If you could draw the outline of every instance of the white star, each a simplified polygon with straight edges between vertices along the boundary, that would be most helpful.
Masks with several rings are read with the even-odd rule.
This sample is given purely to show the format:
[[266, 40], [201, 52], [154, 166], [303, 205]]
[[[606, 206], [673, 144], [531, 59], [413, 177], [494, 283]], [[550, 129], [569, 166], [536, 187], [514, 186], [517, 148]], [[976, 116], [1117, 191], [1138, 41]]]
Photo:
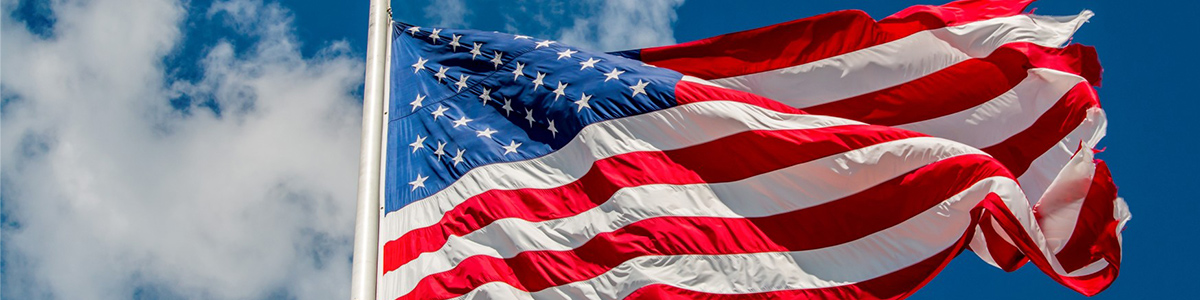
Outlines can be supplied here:
[[564, 49], [563, 51], [559, 52], [557, 52], [559, 60], [563, 58], [571, 58], [573, 54], [578, 52], [571, 49]]
[[465, 116], [464, 116], [458, 120], [453, 121], [453, 124], [454, 122], [453, 128], [458, 128], [456, 127], [467, 125], [468, 122], [473, 121], [473, 119], [470, 119]]
[[455, 84], [456, 87], [457, 85], [457, 91], [461, 91], [461, 89], [466, 87], [468, 83], [466, 83], [470, 76], [468, 75], [461, 75], [460, 73], [460, 77], [459, 79]]
[[524, 76], [523, 69], [525, 65], [519, 62], [516, 62], [516, 69], [511, 73], [514, 74], [514, 81], [523, 76]]
[[429, 37], [430, 37], [432, 43], [435, 44], [436, 44], [437, 40], [440, 39], [439, 32], [440, 34], [441, 29], [434, 28], [436, 29], [433, 29]]
[[502, 146], [505, 150], [504, 154], [508, 154], [511, 153], [516, 154], [517, 152], [517, 148], [522, 145], [522, 143], [518, 143], [514, 141], [513, 139], [508, 146]]
[[477, 135], [477, 137], [481, 137], [492, 138], [492, 134], [497, 133], [497, 131], [490, 128], [485, 128], [485, 130], [481, 131], [476, 131]]
[[533, 112], [532, 109], [525, 109], [526, 116], [525, 119], [526, 120], [529, 122], [529, 127], [533, 128], [532, 127], [532, 125], [535, 120], [533, 116]]
[[454, 34], [453, 36], [452, 34], [452, 41], [448, 44], [452, 46], [452, 52], [456, 51], [457, 47], [462, 46], [461, 42], [460, 44], [461, 35]]
[[513, 110], [511, 106], [511, 100], [507, 98], [504, 98], [504, 104], [502, 107], [502, 109], [506, 111], [506, 117], [510, 115], [510, 114]]
[[551, 119], [548, 119], [548, 129], [552, 134], [552, 138], [556, 138], [556, 134], [558, 131], [555, 127], [554, 123], [555, 121]]
[[494, 64], [494, 68], [498, 69], [499, 66], [503, 64], [502, 59], [503, 52], [495, 51], [494, 56], [490, 61]]
[[583, 70], [589, 67], [595, 68], [595, 63], [602, 61], [594, 58], [589, 58], [588, 60], [580, 63], [581, 65], [581, 69], [579, 70]]
[[425, 64], [429, 60], [418, 57], [418, 61], [411, 66], [414, 68], [414, 74], [420, 71], [421, 70], [426, 69]]
[[544, 85], [544, 81], [543, 81], [546, 74], [545, 74], [541, 72], [537, 72], [536, 77], [532, 82], [535, 86], [533, 90], [536, 91], [540, 86]]
[[436, 110], [431, 113], [432, 114], [435, 121], [440, 117], [445, 115], [445, 112], [449, 109], [441, 105], [439, 105], [439, 106]]
[[412, 111], [415, 111], [417, 108], [422, 106], [422, 102], [425, 98], [425, 96], [418, 94], [415, 100], [409, 103], [412, 107]]
[[560, 96], [565, 96], [565, 88], [569, 85], [559, 81], [557, 87], [553, 92], [555, 95], [555, 101], [557, 101], [558, 100]]
[[412, 152], [414, 153], [419, 149], [424, 148], [424, 144], [423, 143], [426, 139], [428, 137], [422, 137], [418, 134], [416, 140], [412, 143], [408, 145], [413, 148]]
[[642, 94], [646, 94], [645, 89], [645, 87], [650, 83], [648, 82], [643, 82], [640, 78], [637, 84], [628, 87], [633, 90], [633, 95], [631, 96], [636, 96], [640, 93]]
[[433, 152], [437, 157], [439, 161], [446, 154], [444, 150], [444, 148], [446, 144], [446, 142], [439, 141], [436, 150]]
[[447, 69], [442, 66], [439, 66], [439, 70], [437, 72], [434, 76], [438, 78], [439, 83], [443, 82], [442, 81], [448, 77], [446, 74]]
[[584, 107], [591, 109], [591, 107], [588, 101], [591, 99], [592, 95], [589, 95], [581, 93], [581, 98], [578, 100], [573, 102], [577, 105], [577, 112], [580, 112]]
[[529, 36], [521, 35], [517, 35], [513, 38], [514, 40], [521, 39], [528, 39], [532, 38]]
[[482, 55], [481, 49], [482, 43], [476, 42], [477, 43], [473, 43], [473, 49], [468, 52], [472, 55], [472, 60], [476, 59], [477, 56]]
[[409, 182], [409, 183], [412, 187], [411, 191], [415, 191], [418, 188], [422, 188], [426, 185], [424, 185], [424, 181], [428, 179], [430, 177], [418, 174], [416, 179], [413, 181]]
[[626, 71], [617, 70], [619, 69], [614, 68], [609, 72], [604, 74], [606, 77], [605, 82], [606, 82], [613, 79], [619, 80], [619, 75], [623, 74]]
[[464, 162], [463, 155], [465, 151], [465, 150], [461, 149], [457, 149], [456, 152], [455, 156], [452, 157], [452, 161], [455, 168], [458, 164]]
[[555, 43], [554, 41], [546, 40], [541, 42], [538, 42], [534, 49], [538, 49], [544, 47], [549, 47], [549, 45]]
[[483, 92], [478, 97], [482, 100], [482, 104], [486, 105], [488, 101], [491, 101], [492, 99], [490, 95], [490, 89], [486, 88], [483, 88]]
[[414, 26], [407, 29], [407, 30], [413, 37], [420, 29], [420, 27], [418, 26]]

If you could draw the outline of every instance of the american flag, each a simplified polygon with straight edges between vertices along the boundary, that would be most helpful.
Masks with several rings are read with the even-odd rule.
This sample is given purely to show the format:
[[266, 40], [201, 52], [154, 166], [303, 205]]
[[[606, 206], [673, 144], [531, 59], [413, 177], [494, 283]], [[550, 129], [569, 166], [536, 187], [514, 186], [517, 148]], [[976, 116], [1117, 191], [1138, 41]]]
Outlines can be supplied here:
[[1055, 280], [1088, 296], [1100, 292], [1115, 280], [1120, 260], [1120, 231], [1130, 216], [1103, 162], [1093, 159], [1093, 148], [1104, 134], [1105, 120], [1093, 87], [1099, 84], [1100, 67], [1092, 47], [1065, 44], [1091, 13], [1061, 18], [1020, 14], [1031, 1], [967, 0], [940, 6], [916, 6], [879, 21], [857, 11], [837, 12], [689, 43], [608, 54], [595, 52], [529, 36], [394, 24], [391, 37], [378, 299], [464, 299], [781, 298], [903, 298], [918, 289], [959, 253], [968, 249], [990, 264], [1011, 271], [1030, 261]]

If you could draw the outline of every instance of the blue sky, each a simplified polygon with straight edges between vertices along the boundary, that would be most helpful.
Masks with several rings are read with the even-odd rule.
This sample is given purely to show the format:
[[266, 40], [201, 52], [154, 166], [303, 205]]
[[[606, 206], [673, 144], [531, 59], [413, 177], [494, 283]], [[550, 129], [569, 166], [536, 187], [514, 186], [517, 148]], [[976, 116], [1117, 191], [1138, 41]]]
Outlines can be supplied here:
[[[229, 0], [225, 1], [123, 0], [65, 1], [3, 0], [0, 84], [3, 162], [0, 195], [0, 299], [76, 298], [119, 299], [318, 299], [341, 298], [348, 293], [350, 244], [358, 138], [367, 2]], [[1192, 221], [1200, 206], [1185, 189], [1192, 186], [1186, 171], [1198, 168], [1196, 160], [1184, 157], [1198, 145], [1189, 135], [1198, 104], [1185, 88], [1194, 86], [1200, 66], [1187, 52], [1196, 47], [1190, 15], [1200, 8], [1195, 1], [1159, 1], [1152, 6], [1124, 1], [1045, 0], [1034, 4], [1039, 14], [1066, 15], [1089, 9], [1098, 13], [1075, 37], [1074, 42], [1097, 46], [1104, 69], [1104, 86], [1098, 89], [1110, 121], [1102, 155], [1135, 216], [1124, 234], [1125, 250], [1120, 279], [1097, 299], [1186, 297], [1198, 263], [1190, 255], [1200, 233]], [[753, 5], [701, 0], [636, 1], [646, 13], [631, 16], [604, 12], [604, 1], [393, 1], [394, 18], [407, 23], [514, 32], [573, 43], [598, 50], [616, 50], [688, 41], [843, 9], [861, 9], [878, 18], [915, 4], [939, 4], [944, 1], [758, 1]], [[1084, 299], [1052, 281], [1031, 265], [1007, 274], [965, 253], [912, 299], [974, 298], [979, 299]], [[618, 18], [626, 27], [600, 28], [605, 18]]]

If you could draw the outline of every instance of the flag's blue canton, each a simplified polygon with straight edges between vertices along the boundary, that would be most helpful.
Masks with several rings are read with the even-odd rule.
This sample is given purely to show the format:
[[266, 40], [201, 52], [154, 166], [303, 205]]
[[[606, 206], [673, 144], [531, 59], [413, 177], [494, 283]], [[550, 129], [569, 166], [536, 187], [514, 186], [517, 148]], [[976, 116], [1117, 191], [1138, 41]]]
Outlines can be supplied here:
[[530, 159], [545, 155], [564, 146], [585, 126], [592, 123], [658, 110], [676, 105], [673, 88], [683, 75], [676, 72], [645, 65], [637, 61], [611, 55], [575, 49], [553, 41], [489, 32], [418, 27], [397, 23], [392, 40], [385, 182], [385, 209], [390, 212], [442, 190], [471, 169], [489, 164]]

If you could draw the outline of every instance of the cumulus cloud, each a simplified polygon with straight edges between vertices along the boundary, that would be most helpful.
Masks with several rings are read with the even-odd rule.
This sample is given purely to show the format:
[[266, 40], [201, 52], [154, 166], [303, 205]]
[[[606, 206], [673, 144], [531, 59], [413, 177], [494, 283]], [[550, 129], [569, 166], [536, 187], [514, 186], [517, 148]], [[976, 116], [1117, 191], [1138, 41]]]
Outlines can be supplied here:
[[430, 25], [445, 27], [463, 27], [471, 25], [467, 19], [468, 14], [467, 5], [464, 0], [435, 0], [425, 7], [424, 11], [427, 17], [435, 22]]
[[576, 17], [572, 26], [560, 31], [560, 39], [564, 42], [604, 51], [622, 50], [671, 44], [675, 43], [672, 26], [677, 17], [675, 9], [683, 4], [683, 0], [594, 0], [588, 3], [599, 7], [594, 13], [586, 16]]
[[46, 36], [11, 17], [18, 4], [5, 0], [3, 8], [0, 81], [2, 150], [3, 263], [1, 299], [94, 299], [163, 298], [242, 299], [264, 298], [337, 299], [348, 294], [360, 111], [356, 91], [362, 83], [362, 65], [344, 42], [332, 44], [311, 57], [302, 55], [289, 12], [278, 5], [249, 0], [220, 1], [207, 8], [207, 18], [214, 18], [257, 42], [239, 47], [228, 41], [213, 41], [199, 60], [200, 77], [189, 80], [169, 78], [163, 60], [181, 45], [185, 4], [168, 0], [99, 0], [91, 1], [52, 1], [49, 8], [55, 21]]
[[[0, 299], [108, 299], [153, 298], [251, 299], [263, 298], [336, 299], [348, 295], [361, 108], [357, 91], [362, 83], [361, 54], [351, 53], [348, 43], [319, 41], [329, 46], [305, 56], [291, 13], [278, 3], [259, 0], [223, 0], [201, 7], [184, 0], [83, 0], [35, 2], [41, 21], [11, 17], [28, 2], [0, 0], [0, 140]], [[599, 50], [617, 50], [673, 43], [674, 11], [684, 0], [641, 1], [631, 0], [560, 2], [533, 0], [503, 6], [496, 12], [506, 28]], [[423, 12], [435, 26], [464, 27], [480, 21], [462, 0], [434, 1]], [[200, 56], [177, 58], [193, 24], [188, 18], [205, 18], [234, 35], [205, 42]], [[168, 62], [186, 64], [199, 70], [196, 75], [179, 78]]]

